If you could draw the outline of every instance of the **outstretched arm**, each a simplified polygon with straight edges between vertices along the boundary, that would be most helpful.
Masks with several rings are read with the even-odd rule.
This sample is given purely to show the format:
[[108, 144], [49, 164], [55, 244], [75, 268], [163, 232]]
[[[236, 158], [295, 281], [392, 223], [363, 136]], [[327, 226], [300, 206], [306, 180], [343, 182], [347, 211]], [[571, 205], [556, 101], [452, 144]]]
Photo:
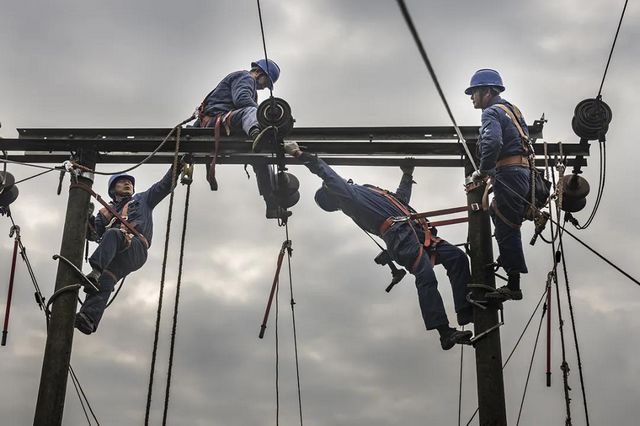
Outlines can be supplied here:
[[285, 142], [285, 151], [289, 154], [298, 159], [313, 173], [320, 177], [329, 190], [335, 195], [339, 197], [352, 198], [353, 194], [351, 185], [331, 168], [326, 162], [314, 155], [308, 153], [304, 153], [295, 142]]
[[[172, 168], [169, 168], [161, 180], [152, 185], [149, 189], [142, 194], [147, 204], [153, 209], [158, 204], [168, 195], [169, 195], [175, 184], [172, 187]], [[178, 168], [176, 171], [176, 180], [182, 168], [182, 164], [178, 162]]]
[[406, 204], [409, 204], [412, 190], [412, 186], [415, 182], [413, 180], [413, 176], [414, 166], [410, 165], [402, 165], [401, 169], [403, 173], [399, 186], [395, 194], [400, 201]]

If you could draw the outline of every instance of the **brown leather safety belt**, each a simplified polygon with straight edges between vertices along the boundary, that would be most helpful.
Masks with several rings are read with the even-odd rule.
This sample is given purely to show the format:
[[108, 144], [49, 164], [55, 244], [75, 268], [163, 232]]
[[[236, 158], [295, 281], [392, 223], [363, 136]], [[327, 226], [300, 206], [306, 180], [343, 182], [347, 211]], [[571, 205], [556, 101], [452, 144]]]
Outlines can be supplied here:
[[[90, 187], [82, 183], [72, 183], [69, 188], [78, 188], [83, 190], [87, 192], [97, 200], [110, 214], [121, 222], [121, 230], [123, 226], [132, 234], [140, 238], [147, 248], [149, 247], [148, 240], [140, 232], [136, 230], [135, 226], [131, 224], [119, 213], [110, 205], [102, 199], [102, 197], [98, 194]], [[127, 243], [130, 244], [130, 237]], [[125, 231], [125, 236], [127, 234]]]
[[[423, 229], [425, 236], [424, 242], [420, 245], [418, 254], [412, 265], [410, 272], [412, 272], [416, 269], [423, 254], [425, 248], [434, 247], [443, 239], [433, 236], [429, 227], [429, 221], [425, 218], [416, 218], [415, 220]], [[406, 205], [402, 203], [387, 191], [373, 186], [367, 186], [367, 188], [385, 197], [401, 211], [406, 217], [410, 217], [413, 213], [408, 209]], [[395, 223], [394, 218], [392, 217], [386, 219], [381, 226], [380, 231], [381, 236], [391, 227], [392, 223]], [[435, 266], [436, 260], [436, 253], [432, 252], [430, 258], [431, 264]], [[411, 226], [417, 241], [420, 242], [415, 228]]]

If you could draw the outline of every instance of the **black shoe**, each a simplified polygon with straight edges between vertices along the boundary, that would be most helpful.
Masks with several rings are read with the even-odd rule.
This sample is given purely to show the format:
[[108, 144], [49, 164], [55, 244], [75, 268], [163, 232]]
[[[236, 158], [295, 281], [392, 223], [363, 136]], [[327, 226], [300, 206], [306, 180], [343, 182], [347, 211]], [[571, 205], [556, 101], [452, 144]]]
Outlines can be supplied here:
[[281, 208], [281, 207], [278, 206], [273, 208], [267, 207], [266, 212], [266, 218], [269, 219], [285, 219], [291, 216], [292, 212]]
[[96, 330], [95, 326], [93, 322], [86, 314], [80, 312], [76, 314], [75, 322], [74, 327], [84, 334], [88, 335], [92, 334]]
[[468, 324], [473, 322], [473, 311], [472, 307], [468, 307], [463, 309], [458, 312], [457, 313], [457, 321], [460, 326], [468, 325]]
[[275, 145], [275, 128], [272, 126], [268, 126], [261, 131], [256, 135], [254, 137], [252, 148], [252, 152], [258, 153], [269, 147], [273, 148]]
[[522, 300], [523, 296], [521, 290], [513, 290], [506, 286], [504, 286], [499, 288], [492, 292], [485, 293], [485, 298], [491, 300], [496, 301], [500, 301], [500, 302], [508, 300]]
[[462, 331], [455, 329], [451, 329], [451, 332], [440, 336], [441, 346], [443, 350], [448, 350], [452, 348], [457, 344], [469, 344], [471, 338], [473, 334], [471, 331]]

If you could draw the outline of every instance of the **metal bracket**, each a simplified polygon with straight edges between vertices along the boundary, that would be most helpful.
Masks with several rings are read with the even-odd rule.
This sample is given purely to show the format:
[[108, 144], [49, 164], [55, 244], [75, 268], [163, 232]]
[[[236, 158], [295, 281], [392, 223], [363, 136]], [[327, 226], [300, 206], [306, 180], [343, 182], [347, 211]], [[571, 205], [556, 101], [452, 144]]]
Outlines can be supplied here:
[[500, 315], [500, 319], [499, 323], [498, 323], [481, 333], [475, 336], [470, 340], [470, 344], [474, 346], [476, 342], [485, 337], [492, 332], [499, 329], [501, 326], [505, 324], [504, 319], [503, 310], [501, 307], [499, 310]]
[[[503, 304], [500, 302], [495, 302], [484, 300], [475, 300], [471, 298], [471, 292], [469, 292], [466, 297], [467, 301], [473, 305], [483, 310], [485, 310], [490, 307], [496, 308], [499, 312], [500, 319], [498, 323], [474, 337], [470, 340], [470, 344], [475, 346], [475, 343], [500, 327], [505, 324], [504, 317]], [[467, 287], [481, 289], [488, 291], [495, 291], [495, 288], [484, 284], [468, 284]]]
[[100, 290], [84, 275], [84, 274], [79, 268], [68, 259], [63, 256], [56, 254], [52, 256], [53, 260], [61, 260], [74, 270], [77, 274], [81, 277], [82, 281], [91, 287], [97, 292]]

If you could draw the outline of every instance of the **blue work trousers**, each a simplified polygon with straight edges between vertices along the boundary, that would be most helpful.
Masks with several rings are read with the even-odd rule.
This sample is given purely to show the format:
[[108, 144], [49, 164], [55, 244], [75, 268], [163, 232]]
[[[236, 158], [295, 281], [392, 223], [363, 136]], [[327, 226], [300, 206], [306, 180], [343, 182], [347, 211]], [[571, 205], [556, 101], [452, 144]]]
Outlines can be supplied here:
[[502, 266], [507, 274], [528, 273], [523, 251], [520, 226], [522, 224], [530, 185], [530, 172], [527, 167], [517, 166], [507, 166], [498, 169], [493, 179], [494, 197], [495, 206], [504, 217], [511, 223], [507, 223], [497, 215], [495, 211], [491, 208], [491, 215], [495, 229], [495, 237], [498, 244], [499, 252], [498, 261]]
[[[249, 135], [252, 128], [260, 128], [257, 118], [257, 107], [251, 106], [234, 110], [233, 111], [230, 120], [231, 133], [236, 135], [239, 130], [244, 131], [245, 134]], [[210, 119], [206, 127], [211, 128], [215, 127], [215, 119]], [[194, 122], [193, 127], [202, 127], [199, 119]], [[220, 130], [224, 135], [224, 127]]]
[[431, 330], [449, 324], [442, 298], [437, 288], [438, 284], [431, 261], [431, 254], [435, 253], [436, 259], [436, 264], [442, 264], [447, 272], [452, 289], [455, 309], [457, 313], [471, 308], [466, 298], [467, 286], [470, 280], [470, 272], [468, 260], [466, 254], [460, 249], [443, 240], [433, 248], [424, 251], [417, 263], [415, 263], [424, 240], [424, 235], [421, 229], [414, 230], [413, 225], [406, 223], [396, 223], [382, 237], [386, 244], [388, 252], [393, 260], [411, 272], [415, 277], [419, 303], [423, 319], [427, 330]]
[[89, 259], [89, 262], [93, 268], [102, 272], [98, 281], [98, 292], [92, 291], [88, 292], [80, 311], [86, 315], [93, 323], [96, 328], [102, 317], [108, 301], [117, 281], [132, 272], [142, 267], [147, 259], [147, 246], [137, 237], [133, 237], [128, 249], [124, 234], [118, 229], [108, 229], [104, 233], [99, 245]]

